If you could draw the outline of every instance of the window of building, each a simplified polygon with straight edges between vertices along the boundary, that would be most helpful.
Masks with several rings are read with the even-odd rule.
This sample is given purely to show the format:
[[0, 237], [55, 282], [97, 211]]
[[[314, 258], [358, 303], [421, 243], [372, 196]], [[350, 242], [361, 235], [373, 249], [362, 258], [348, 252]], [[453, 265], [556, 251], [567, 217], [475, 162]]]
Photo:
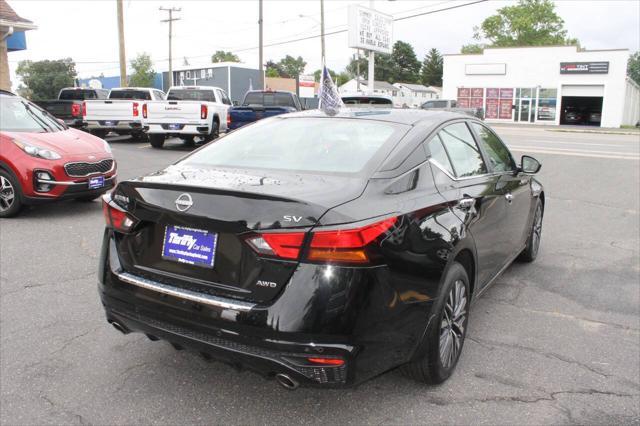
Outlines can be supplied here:
[[186, 71], [186, 79], [191, 79], [191, 73], [190, 71]]
[[212, 70], [211, 68], [207, 70], [207, 75], [209, 79], [213, 78], [213, 68]]
[[202, 79], [206, 78], [206, 71], [207, 70], [203, 69], [201, 71], [201, 77]]
[[539, 91], [539, 96], [537, 114], [537, 121], [555, 121], [556, 117], [557, 89], [551, 88], [540, 88]]

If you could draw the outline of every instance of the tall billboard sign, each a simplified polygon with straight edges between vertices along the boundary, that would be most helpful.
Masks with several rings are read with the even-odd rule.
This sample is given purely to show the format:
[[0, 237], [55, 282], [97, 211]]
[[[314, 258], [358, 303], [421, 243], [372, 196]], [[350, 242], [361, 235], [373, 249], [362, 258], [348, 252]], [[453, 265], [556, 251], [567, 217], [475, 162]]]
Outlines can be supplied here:
[[351, 5], [349, 8], [349, 47], [370, 51], [391, 54], [393, 46], [393, 20], [392, 16], [381, 13], [375, 10], [358, 5]]

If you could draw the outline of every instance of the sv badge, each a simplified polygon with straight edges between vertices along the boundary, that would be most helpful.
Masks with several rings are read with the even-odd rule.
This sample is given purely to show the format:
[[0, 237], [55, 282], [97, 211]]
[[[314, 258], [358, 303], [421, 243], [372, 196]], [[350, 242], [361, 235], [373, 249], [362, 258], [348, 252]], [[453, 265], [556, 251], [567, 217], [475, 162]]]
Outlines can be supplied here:
[[301, 221], [302, 220], [302, 216], [286, 215], [283, 216], [285, 222], [293, 222], [297, 223]]

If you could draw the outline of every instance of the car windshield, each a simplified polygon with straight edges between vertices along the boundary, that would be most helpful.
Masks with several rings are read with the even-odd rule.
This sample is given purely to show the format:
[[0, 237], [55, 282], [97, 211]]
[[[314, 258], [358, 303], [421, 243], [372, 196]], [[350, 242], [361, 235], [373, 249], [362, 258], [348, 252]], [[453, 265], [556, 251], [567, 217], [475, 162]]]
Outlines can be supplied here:
[[404, 126], [392, 123], [360, 119], [324, 118], [306, 118], [298, 118], [265, 120], [238, 130], [222, 138], [218, 141], [196, 152], [181, 163], [198, 167], [207, 166], [218, 166], [234, 168], [254, 168], [327, 173], [358, 173], [363, 171], [388, 141], [395, 139], [394, 135], [405, 130]]
[[178, 90], [171, 89], [167, 96], [167, 100], [187, 100], [198, 101], [215, 102], [213, 90], [182, 89], [176, 89]]
[[112, 90], [109, 95], [109, 99], [121, 99], [142, 100], [151, 100], [151, 96], [149, 91], [137, 90]]
[[0, 96], [0, 130], [11, 132], [34, 132], [39, 133], [60, 131], [66, 128], [39, 108], [27, 101], [18, 97]]
[[96, 99], [97, 97], [95, 91], [91, 90], [73, 89], [67, 90], [62, 90], [59, 95], [59, 100], [77, 100]]

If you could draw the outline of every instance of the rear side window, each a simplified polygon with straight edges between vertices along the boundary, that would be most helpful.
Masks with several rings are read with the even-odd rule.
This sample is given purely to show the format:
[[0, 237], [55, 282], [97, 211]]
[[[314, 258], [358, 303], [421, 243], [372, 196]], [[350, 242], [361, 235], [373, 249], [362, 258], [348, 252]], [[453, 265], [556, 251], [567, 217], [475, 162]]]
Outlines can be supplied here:
[[151, 100], [150, 91], [134, 90], [112, 90], [109, 95], [109, 99], [120, 99], [141, 100]]
[[479, 138], [479, 142], [484, 150], [492, 167], [493, 171], [498, 172], [504, 172], [513, 170], [515, 165], [508, 149], [496, 135], [490, 130], [484, 126], [477, 123], [470, 123]]
[[406, 129], [398, 124], [367, 120], [312, 118], [294, 118], [265, 120], [238, 130], [207, 146], [184, 160], [183, 164], [198, 166], [218, 166], [238, 168], [256, 168], [333, 173], [360, 173], [388, 141], [392, 140], [394, 135]]
[[487, 173], [487, 170], [478, 147], [470, 131], [465, 123], [455, 123], [444, 128], [438, 133], [447, 152], [456, 176], [459, 177], [468, 177]]
[[259, 105], [267, 107], [277, 106], [281, 106], [296, 107], [292, 95], [286, 93], [282, 93], [257, 92], [253, 93], [249, 93], [245, 98], [243, 105]]
[[448, 172], [453, 176], [456, 176], [450, 162], [448, 155], [442, 143], [442, 141], [438, 135], [437, 135], [428, 143], [428, 147], [430, 151], [432, 160], [436, 161], [442, 168]]

